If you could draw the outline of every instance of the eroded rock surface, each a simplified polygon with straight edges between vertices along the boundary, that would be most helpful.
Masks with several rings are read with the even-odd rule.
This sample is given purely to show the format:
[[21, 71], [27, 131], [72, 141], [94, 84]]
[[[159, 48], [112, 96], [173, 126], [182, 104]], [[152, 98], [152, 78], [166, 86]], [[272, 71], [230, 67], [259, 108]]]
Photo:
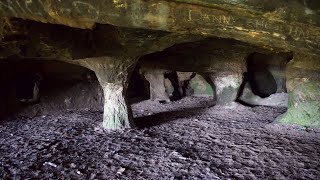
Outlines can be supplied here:
[[212, 105], [212, 99], [200, 98], [188, 98], [177, 102], [161, 104], [150, 101], [146, 101], [133, 105], [133, 111], [138, 129], [125, 130], [121, 133], [105, 131], [98, 126], [102, 120], [102, 113], [86, 111], [77, 112], [67, 111], [57, 116], [39, 116], [32, 119], [24, 118], [13, 119], [0, 125], [0, 153], [0, 173], [3, 178], [75, 179], [130, 179], [134, 178], [149, 179], [228, 179], [266, 179], [270, 178], [283, 179], [318, 179], [320, 175], [320, 152], [319, 129], [303, 129], [297, 126], [288, 126], [271, 123], [275, 117], [286, 110], [282, 108], [254, 107], [255, 108], [241, 106], [231, 109], [220, 106], [208, 107]]
[[287, 123], [294, 123], [303, 125], [308, 126], [315, 126], [319, 127], [320, 111], [320, 78], [319, 69], [320, 71], [319, 57], [311, 56], [303, 54], [295, 54], [293, 60], [288, 64], [286, 78], [287, 76], [287, 85], [289, 96], [289, 106], [288, 110], [279, 120], [280, 122]]
[[[287, 85], [289, 93], [289, 108], [288, 114], [283, 122], [309, 122], [300, 124], [318, 126], [319, 121], [314, 122], [314, 117], [319, 117], [318, 100], [314, 89], [318, 89], [318, 79], [312, 74], [318, 74], [319, 68], [310, 68], [309, 61], [317, 67], [320, 50], [320, 17], [319, 13], [320, 5], [317, 0], [294, 0], [290, 1], [283, 0], [261, 1], [191, 0], [159, 1], [125, 0], [113, 1], [109, 0], [97, 1], [82, 0], [78, 1], [10, 1], [0, 0], [0, 53], [1, 61], [8, 63], [15, 61], [35, 59], [40, 60], [57, 60], [86, 67], [94, 71], [104, 92], [104, 127], [113, 129], [124, 128], [132, 126], [132, 120], [131, 110], [128, 104], [128, 94], [127, 90], [131, 73], [136, 65], [143, 65], [150, 69], [190, 72], [194, 72], [205, 76], [206, 80], [211, 79], [210, 85], [214, 85], [218, 104], [229, 104], [237, 100], [240, 91], [243, 86], [243, 76], [245, 72], [253, 72], [253, 80], [258, 81], [257, 88], [262, 94], [257, 93], [251, 82], [251, 90], [260, 97], [265, 98], [275, 93], [285, 92]], [[252, 63], [267, 66], [255, 71], [257, 67], [245, 66], [251, 54], [261, 54], [266, 57], [273, 57], [293, 54], [293, 57], [278, 60], [257, 56], [267, 63]], [[309, 110], [290, 111], [294, 106], [298, 107], [306, 102], [310, 105], [302, 105]], [[260, 84], [265, 78], [276, 86], [268, 85], [266, 89]], [[181, 96], [185, 93], [175, 87], [174, 93]], [[293, 73], [298, 64], [303, 74]], [[302, 90], [298, 94], [290, 95], [298, 90], [293, 90], [299, 86]], [[160, 99], [168, 100], [160, 88], [162, 94]], [[287, 60], [294, 59], [286, 68]], [[292, 112], [299, 112], [293, 119]], [[285, 84], [284, 71], [287, 71]], [[313, 100], [309, 101], [305, 97]], [[156, 99], [155, 95], [151, 96]]]
[[169, 102], [170, 100], [169, 95], [166, 91], [165, 86], [165, 70], [151, 69], [150, 70], [143, 73], [144, 76], [148, 81], [150, 85], [150, 97], [152, 100]]

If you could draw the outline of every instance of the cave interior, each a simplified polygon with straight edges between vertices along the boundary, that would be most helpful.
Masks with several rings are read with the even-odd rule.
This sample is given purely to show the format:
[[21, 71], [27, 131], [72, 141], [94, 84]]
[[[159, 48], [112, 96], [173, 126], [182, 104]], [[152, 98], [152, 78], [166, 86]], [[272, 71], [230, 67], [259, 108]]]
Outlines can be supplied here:
[[169, 179], [320, 179], [320, 22], [320, 3], [315, 0], [294, 0], [290, 2], [284, 0], [258, 1], [195, 0], [167, 1], [120, 0], [108, 1], [43, 1], [39, 0], [12, 2], [0, 0], [0, 99], [0, 178], [9, 179]]

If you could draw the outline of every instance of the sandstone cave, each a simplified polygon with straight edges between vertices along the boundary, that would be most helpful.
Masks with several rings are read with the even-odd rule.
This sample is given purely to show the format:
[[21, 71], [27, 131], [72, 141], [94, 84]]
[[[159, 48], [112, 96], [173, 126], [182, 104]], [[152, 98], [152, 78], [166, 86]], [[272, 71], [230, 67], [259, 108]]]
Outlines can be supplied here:
[[0, 0], [0, 135], [0, 178], [5, 179], [320, 179], [320, 3], [316, 0], [264, 0], [260, 1], [218, 0], [153, 0], [51, 1], [35, 0], [8, 1]]

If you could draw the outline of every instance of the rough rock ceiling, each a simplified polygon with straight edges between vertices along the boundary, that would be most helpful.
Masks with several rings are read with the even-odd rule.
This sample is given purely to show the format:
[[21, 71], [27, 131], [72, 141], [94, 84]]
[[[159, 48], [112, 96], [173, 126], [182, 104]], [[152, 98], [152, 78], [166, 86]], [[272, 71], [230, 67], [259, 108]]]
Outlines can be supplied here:
[[[320, 35], [319, 1], [313, 0], [296, 0], [288, 1], [284, 0], [260, 1], [228, 0], [177, 0], [173, 1], [155, 0], [148, 1], [144, 0], [102, 0], [60, 1], [45, 1], [39, 0], [27, 1], [10, 1], [0, 0], [0, 13], [2, 17], [9, 17], [4, 20], [2, 24], [2, 30], [8, 23], [11, 27], [11, 17], [34, 20], [39, 22], [46, 23], [59, 24], [81, 29], [93, 29], [93, 31], [102, 24], [108, 24], [114, 27], [119, 32], [119, 36], [114, 36], [113, 39], [120, 39], [124, 37], [125, 40], [117, 43], [122, 45], [128, 42], [135, 40], [131, 47], [134, 49], [145, 47], [142, 51], [144, 53], [165, 48], [178, 42], [188, 41], [196, 39], [202, 39], [199, 37], [212, 37], [231, 38], [271, 50], [280, 51], [301, 51], [313, 54], [320, 54]], [[2, 31], [2, 38], [11, 32]], [[26, 29], [31, 30], [35, 29], [32, 25]], [[155, 42], [159, 43], [151, 48], [149, 47]], [[153, 43], [144, 43], [147, 41], [153, 41]], [[110, 36], [108, 31], [102, 30], [102, 32], [106, 32]], [[74, 41], [72, 44], [79, 43]], [[20, 22], [17, 26], [21, 26]], [[79, 57], [76, 56], [71, 59]]]

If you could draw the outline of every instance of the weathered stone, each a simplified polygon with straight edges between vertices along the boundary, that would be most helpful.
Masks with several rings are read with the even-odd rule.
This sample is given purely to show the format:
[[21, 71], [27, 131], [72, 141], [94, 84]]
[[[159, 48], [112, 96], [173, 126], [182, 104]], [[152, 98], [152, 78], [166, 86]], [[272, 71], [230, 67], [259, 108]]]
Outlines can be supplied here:
[[189, 31], [193, 34], [202, 34], [206, 36], [212, 36], [235, 39], [271, 49], [275, 48], [280, 49], [298, 51], [303, 51], [314, 54], [319, 54], [319, 15], [316, 11], [320, 8], [318, 3], [304, 3], [298, 0], [287, 1], [283, 0], [264, 1], [259, 3], [251, 1], [201, 0], [190, 0], [168, 1], [163, 0], [155, 1], [127, 0], [113, 1], [110, 0], [96, 1], [83, 0], [79, 1], [12, 1], [0, 0], [0, 13], [2, 17], [14, 17], [34, 20], [46, 23], [62, 24], [73, 27], [92, 29], [96, 23], [105, 24], [110, 24], [115, 26], [131, 28], [151, 29], [172, 32], [182, 32]]
[[162, 51], [146, 55], [142, 57], [140, 63], [144, 67], [151, 69], [161, 69], [184, 72], [218, 72], [225, 69], [229, 71], [243, 72], [245, 68], [245, 59], [253, 50], [262, 51], [264, 50], [262, 49], [238, 42], [238, 41], [212, 38], [204, 40], [180, 44], [173, 46]]
[[286, 75], [287, 81], [287, 88], [289, 95], [289, 100], [288, 109], [287, 113], [278, 118], [280, 122], [285, 123], [292, 123], [307, 126], [315, 126], [320, 127], [320, 70], [319, 57], [307, 55], [305, 54], [295, 53], [292, 61], [288, 62]]
[[192, 91], [190, 87], [190, 83], [191, 79], [193, 79], [196, 75], [196, 73], [192, 72], [177, 72], [178, 79], [179, 83], [179, 90], [181, 94], [182, 97], [189, 96], [194, 93], [190, 92], [191, 91]]
[[177, 91], [181, 94], [181, 97], [192, 96], [213, 96], [214, 94], [212, 86], [200, 75], [193, 72], [177, 72], [178, 82], [179, 80], [179, 87], [177, 84], [176, 90], [175, 89], [172, 84], [172, 82], [168, 79], [166, 79], [165, 86], [166, 92], [170, 95], [174, 94], [174, 91]]
[[109, 129], [113, 129], [130, 128], [134, 126], [133, 123], [133, 119], [130, 105], [128, 102], [126, 95], [126, 89], [125, 85], [121, 84], [111, 83], [110, 84], [106, 84], [102, 87], [104, 94], [104, 108], [103, 123], [103, 127]]
[[285, 68], [287, 61], [291, 58], [289, 54], [280, 54], [270, 55], [258, 53], [253, 53], [248, 57], [247, 64], [247, 68], [246, 79], [250, 84], [250, 89], [257, 95], [263, 98], [270, 96], [272, 94], [277, 93], [286, 92], [285, 79]]
[[115, 57], [99, 57], [101, 58], [84, 59], [80, 60], [80, 64], [94, 71], [99, 81], [104, 93], [104, 108], [103, 123], [103, 127], [109, 129], [119, 129], [132, 127], [134, 126], [133, 121], [132, 111], [130, 106], [128, 102], [127, 95], [128, 81], [130, 77], [130, 73], [134, 70], [135, 64], [134, 62], [137, 61], [137, 58]]
[[[67, 1], [44, 1], [40, 0], [26, 1], [14, 1], [0, 0], [0, 58], [9, 62], [13, 59], [38, 58], [54, 59], [82, 65], [94, 70], [104, 91], [105, 99], [104, 126], [112, 129], [132, 126], [130, 107], [128, 106], [126, 93], [130, 74], [136, 61], [135, 57], [147, 54], [140, 62], [147, 64], [149, 69], [157, 69], [175, 71], [184, 71], [200, 73], [209, 73], [212, 80], [211, 86], [216, 88], [218, 104], [229, 104], [236, 99], [245, 66], [243, 62], [247, 56], [253, 52], [263, 53], [296, 52], [295, 58], [288, 67], [287, 80], [290, 102], [288, 113], [282, 121], [287, 122], [303, 121], [307, 124], [317, 124], [318, 110], [319, 71], [317, 58], [320, 54], [320, 16], [319, 12], [320, 4], [317, 0], [294, 0], [290, 1], [284, 0], [241, 1], [215, 0], [180, 0], [170, 1], [166, 0], [150, 1], [137, 0]], [[272, 82], [258, 88], [264, 98], [276, 92], [285, 92], [283, 69], [284, 65], [275, 64], [254, 74], [257, 82], [266, 79]], [[179, 81], [173, 78], [174, 96], [186, 94], [181, 88]], [[305, 52], [306, 58], [296, 53]]]
[[273, 76], [276, 82], [277, 86], [276, 94], [277, 93], [281, 93], [286, 92], [286, 79], [285, 75], [286, 69], [286, 65], [289, 60], [283, 57], [272, 56], [272, 60], [265, 62], [271, 62], [268, 67], [268, 69]]
[[219, 105], [227, 105], [225, 106], [232, 105], [233, 102], [234, 103], [238, 96], [239, 91], [243, 78], [242, 74], [235, 73], [231, 72], [222, 72], [224, 73], [219, 73], [213, 74], [210, 76], [215, 86], [216, 92], [216, 104]]
[[247, 104], [252, 105], [268, 106], [277, 107], [287, 107], [288, 105], [288, 97], [287, 93], [282, 92], [273, 94], [268, 97], [264, 98], [262, 98], [259, 96], [253, 93], [251, 89], [249, 82], [245, 83], [244, 87], [239, 97], [239, 100]]
[[214, 96], [215, 88], [206, 81], [201, 75], [197, 74], [196, 75], [196, 76], [190, 80], [190, 88], [192, 89], [194, 97], [195, 96]]
[[174, 90], [174, 86], [173, 88], [171, 81], [169, 79], [165, 78], [165, 89], [167, 93], [169, 96], [173, 94]]
[[136, 29], [121, 27], [117, 27], [105, 24], [96, 24], [93, 29], [81, 29], [58, 25], [41, 23], [34, 21], [11, 18], [4, 18], [3, 33], [3, 42], [0, 38], [0, 58], [5, 58], [14, 56], [23, 59], [29, 58], [34, 59], [58, 60], [73, 63], [78, 59], [108, 56], [121, 56], [124, 54], [138, 54], [142, 55], [151, 53], [165, 49], [175, 44], [204, 39], [204, 37], [197, 35], [193, 35], [189, 33], [173, 33], [147, 29]]
[[[219, 84], [220, 89], [219, 94], [220, 98], [218, 104], [228, 104], [236, 100], [238, 91], [242, 81], [242, 75], [245, 70], [245, 62], [251, 48], [247, 46], [242, 46], [239, 42], [227, 40], [223, 41], [219, 39], [206, 39], [208, 40], [199, 41], [192, 43], [185, 43], [171, 47], [161, 52], [154, 53], [143, 57], [140, 63], [143, 67], [147, 67], [150, 69], [157, 69], [157, 68], [175, 71], [183, 71], [198, 72], [206, 77], [208, 82], [211, 86], [210, 90], [216, 89], [216, 84]], [[178, 87], [173, 89], [180, 89], [179, 91], [183, 94], [181, 83], [176, 83]], [[230, 45], [235, 48], [238, 47], [241, 51], [236, 51], [232, 47], [230, 50]], [[230, 91], [228, 95], [227, 89], [224, 85], [228, 86]], [[182, 80], [185, 73], [180, 73]], [[224, 100], [223, 96], [226, 96], [225, 101]], [[178, 80], [170, 80], [172, 82]], [[223, 84], [219, 83], [223, 81]], [[232, 97], [229, 99], [226, 97]]]
[[180, 100], [183, 97], [179, 79], [178, 74], [176, 71], [167, 71], [165, 74], [165, 78], [167, 78], [170, 82], [171, 87], [172, 85], [173, 90], [172, 94], [168, 94], [171, 95], [171, 100], [176, 101], [176, 100]]
[[154, 70], [150, 70], [143, 73], [145, 77], [148, 81], [150, 85], [150, 96], [151, 100], [158, 101], [162, 101], [169, 102], [170, 100], [168, 93], [166, 92], [165, 85], [165, 80], [164, 75], [166, 71], [165, 70], [161, 70], [153, 69]]

